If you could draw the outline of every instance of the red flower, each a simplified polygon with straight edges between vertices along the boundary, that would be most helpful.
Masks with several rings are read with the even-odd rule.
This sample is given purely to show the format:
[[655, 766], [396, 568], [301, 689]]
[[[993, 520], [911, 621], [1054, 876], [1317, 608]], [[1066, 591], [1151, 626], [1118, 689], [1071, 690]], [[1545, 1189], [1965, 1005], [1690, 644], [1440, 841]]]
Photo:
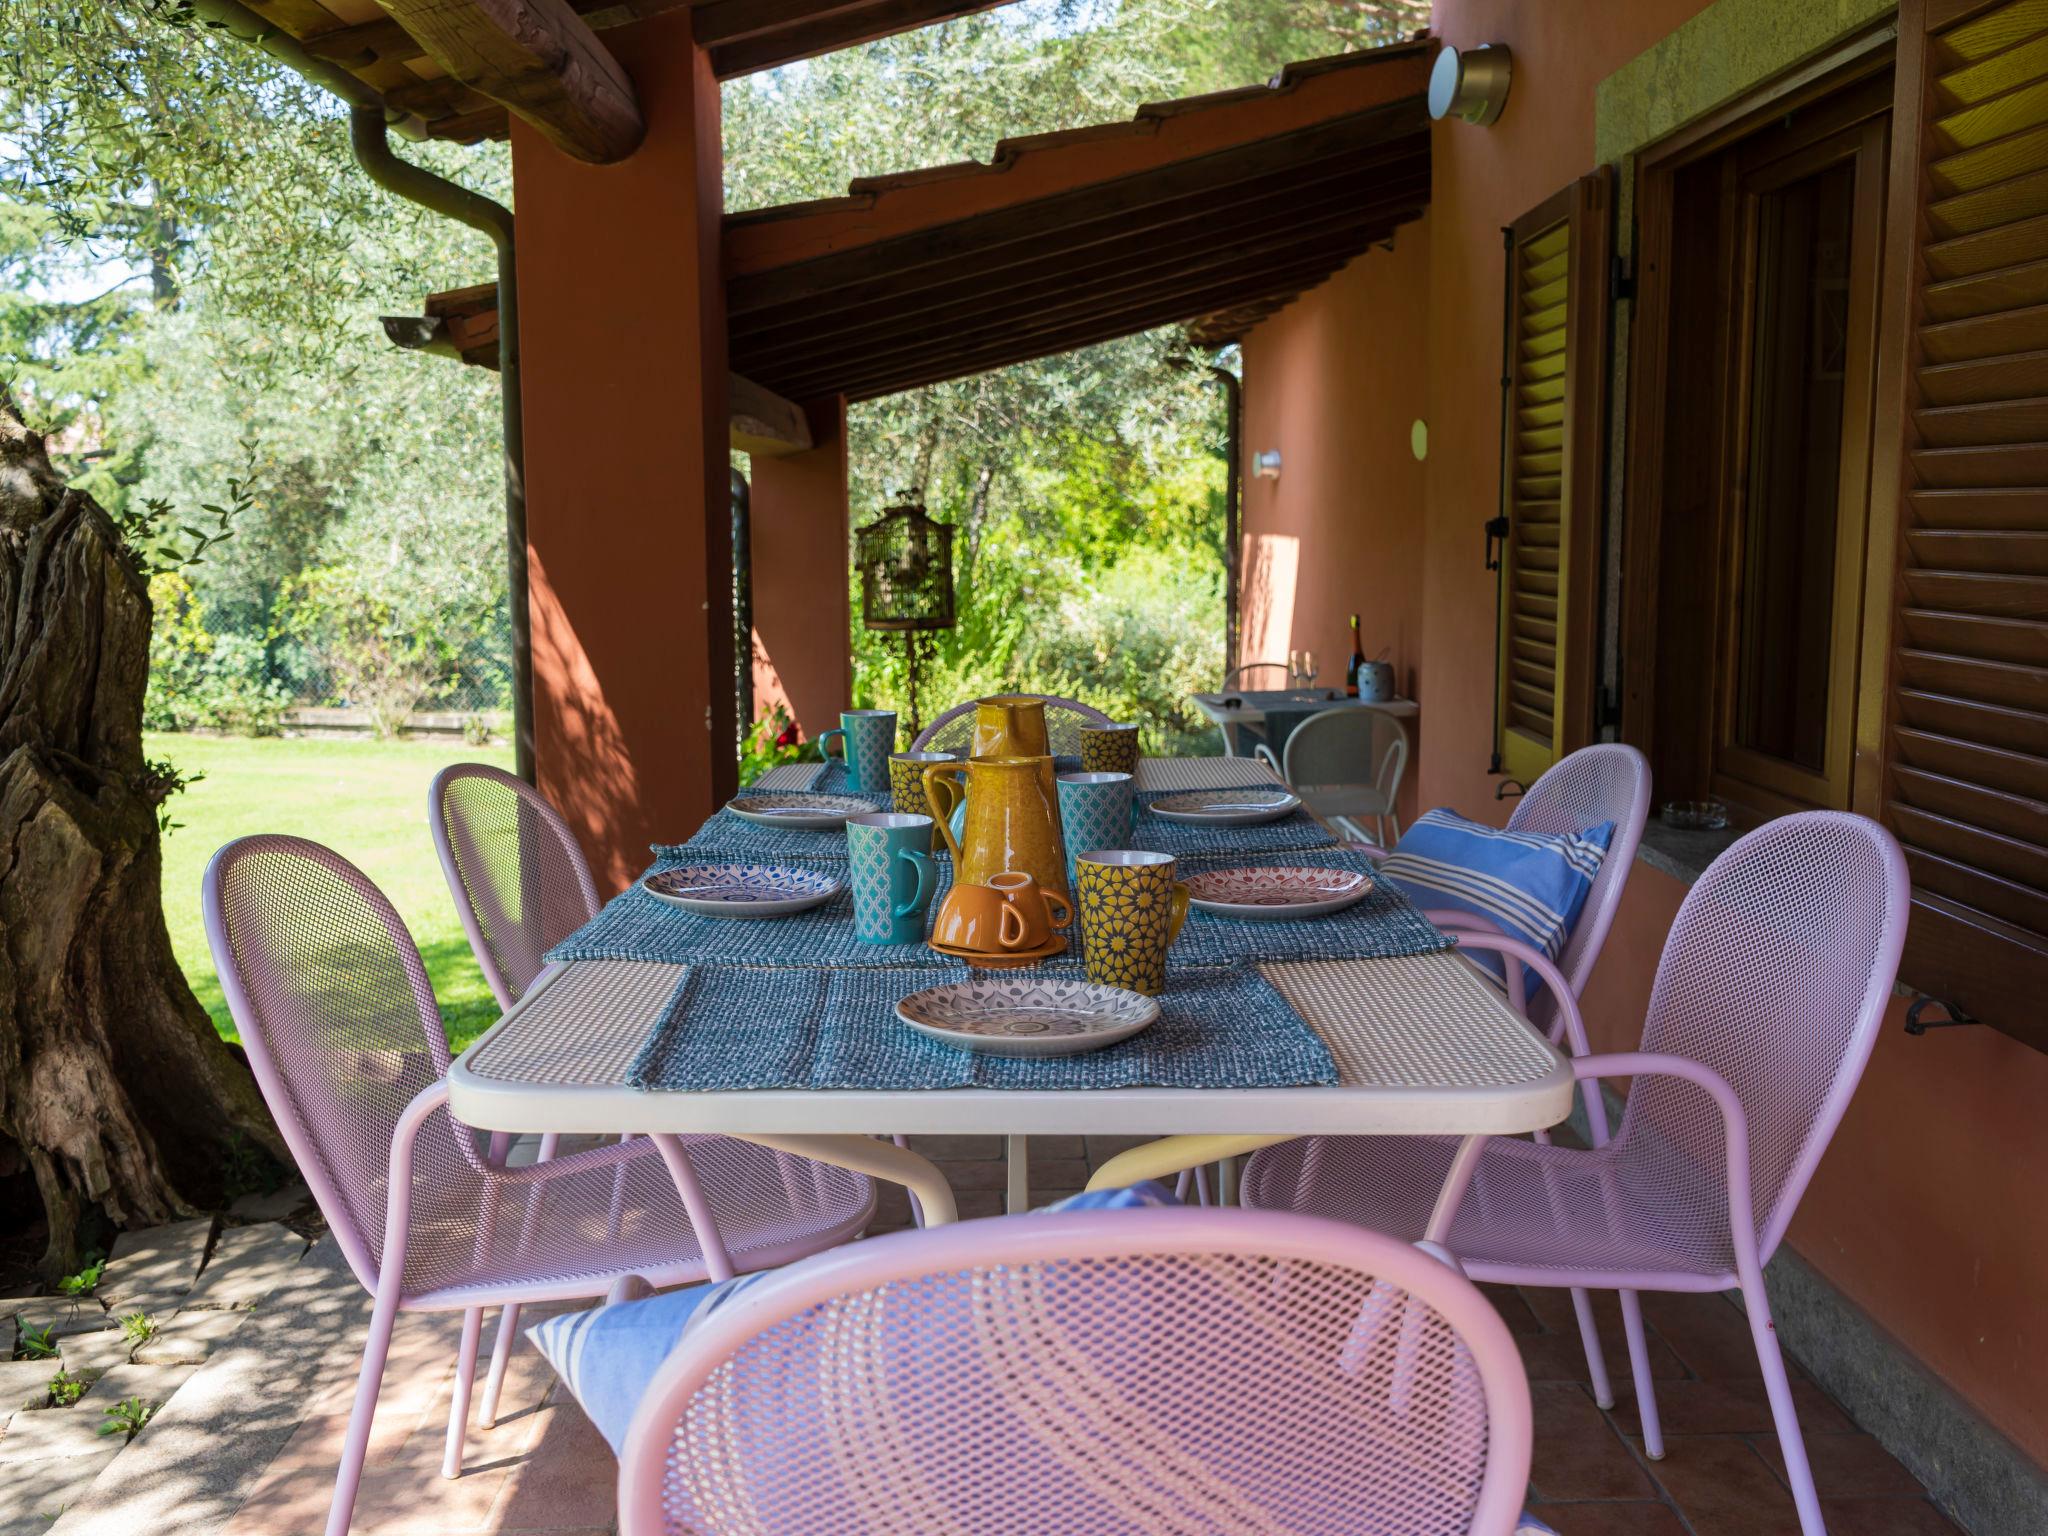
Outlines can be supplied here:
[[799, 729], [795, 723], [791, 723], [777, 736], [775, 745], [779, 748], [792, 748], [800, 745]]

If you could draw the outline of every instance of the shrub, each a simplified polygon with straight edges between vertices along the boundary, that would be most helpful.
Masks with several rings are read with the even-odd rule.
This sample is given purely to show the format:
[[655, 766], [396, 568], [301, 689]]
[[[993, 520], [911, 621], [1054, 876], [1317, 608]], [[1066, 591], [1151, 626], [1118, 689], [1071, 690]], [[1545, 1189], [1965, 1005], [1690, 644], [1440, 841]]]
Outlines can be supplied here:
[[281, 733], [283, 713], [290, 702], [288, 691], [270, 675], [266, 647], [248, 635], [210, 633], [204, 623], [201, 606], [187, 578], [172, 571], [153, 576], [150, 586], [155, 618], [151, 644], [149, 686], [145, 697], [144, 722], [147, 729], [172, 731], [215, 730], [239, 735], [274, 736]]
[[379, 739], [399, 737], [412, 713], [454, 671], [455, 659], [448, 644], [431, 630], [406, 621], [392, 602], [371, 589], [352, 566], [336, 565], [307, 571], [287, 583], [277, 605], [276, 627], [326, 669], [336, 702], [365, 710]]

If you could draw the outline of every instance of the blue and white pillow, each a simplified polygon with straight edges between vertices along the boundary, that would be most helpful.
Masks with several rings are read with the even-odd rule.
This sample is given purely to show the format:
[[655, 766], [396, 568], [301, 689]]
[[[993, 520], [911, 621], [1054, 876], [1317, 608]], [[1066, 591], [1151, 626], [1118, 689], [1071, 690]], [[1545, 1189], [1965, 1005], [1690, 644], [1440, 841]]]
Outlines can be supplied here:
[[[1428, 811], [1412, 825], [1380, 867], [1420, 908], [1476, 913], [1490, 919], [1509, 935], [1555, 959], [1563, 949], [1601, 867], [1615, 827], [1606, 821], [1577, 834], [1547, 834], [1495, 829], [1441, 808]], [[1499, 957], [1475, 952], [1473, 957], [1500, 973]]]
[[[674, 1350], [697, 1326], [754, 1284], [779, 1271], [766, 1270], [721, 1282], [704, 1284], [551, 1318], [529, 1330], [528, 1335], [617, 1455], [621, 1453], [629, 1425], [657, 1370]], [[1113, 1210], [1180, 1204], [1169, 1189], [1152, 1180], [1125, 1188], [1085, 1192], [1049, 1206], [1046, 1211]]]

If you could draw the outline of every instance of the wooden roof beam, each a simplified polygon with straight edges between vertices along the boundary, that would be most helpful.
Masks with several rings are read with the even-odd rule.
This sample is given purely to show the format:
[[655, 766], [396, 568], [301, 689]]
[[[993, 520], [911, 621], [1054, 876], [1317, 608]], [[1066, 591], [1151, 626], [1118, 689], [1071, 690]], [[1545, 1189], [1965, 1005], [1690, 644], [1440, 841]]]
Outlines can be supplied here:
[[528, 122], [564, 152], [591, 163], [609, 163], [627, 157], [644, 138], [645, 125], [634, 87], [626, 72], [565, 0], [379, 0], [379, 4], [454, 78]]
[[700, 46], [710, 48], [714, 70], [721, 79], [744, 75], [993, 8], [1011, 0], [698, 0], [692, 15], [693, 35]]

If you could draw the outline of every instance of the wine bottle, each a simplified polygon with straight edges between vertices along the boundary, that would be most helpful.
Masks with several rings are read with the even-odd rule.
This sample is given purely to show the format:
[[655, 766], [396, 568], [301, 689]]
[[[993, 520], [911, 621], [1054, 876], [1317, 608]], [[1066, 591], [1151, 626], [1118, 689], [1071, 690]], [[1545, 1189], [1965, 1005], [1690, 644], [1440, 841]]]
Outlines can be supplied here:
[[1360, 616], [1355, 613], [1350, 616], [1350, 625], [1353, 641], [1353, 653], [1347, 667], [1346, 678], [1346, 695], [1355, 698], [1360, 694], [1360, 674], [1366, 663], [1360, 640]]

